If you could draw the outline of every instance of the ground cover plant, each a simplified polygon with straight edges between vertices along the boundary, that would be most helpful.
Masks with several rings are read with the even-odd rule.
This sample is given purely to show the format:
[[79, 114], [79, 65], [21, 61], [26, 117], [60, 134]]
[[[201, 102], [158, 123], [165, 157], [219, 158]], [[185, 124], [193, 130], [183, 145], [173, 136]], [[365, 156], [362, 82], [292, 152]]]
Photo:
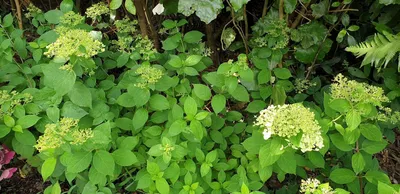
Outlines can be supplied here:
[[400, 119], [399, 50], [399, 2], [395, 0], [275, 0], [123, 0], [93, 1], [67, 0], [46, 2], [14, 0], [2, 2], [0, 6], [0, 148], [0, 189], [12, 192], [13, 175], [23, 177], [30, 173], [40, 173], [40, 184], [45, 186], [38, 192], [47, 194], [68, 193], [162, 193], [213, 193], [277, 193], [336, 194], [357, 193], [400, 193], [396, 171], [390, 171], [383, 164], [389, 160], [388, 145], [395, 145], [399, 138], [397, 132]]

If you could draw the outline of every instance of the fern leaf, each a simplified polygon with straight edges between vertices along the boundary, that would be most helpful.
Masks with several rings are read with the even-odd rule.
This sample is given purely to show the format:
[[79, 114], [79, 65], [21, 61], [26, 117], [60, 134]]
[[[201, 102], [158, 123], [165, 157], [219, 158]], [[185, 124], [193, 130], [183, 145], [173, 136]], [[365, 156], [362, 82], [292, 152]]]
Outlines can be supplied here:
[[345, 51], [351, 52], [358, 57], [365, 56], [363, 61], [362, 66], [369, 64], [376, 67], [380, 70], [381, 68], [385, 68], [389, 62], [400, 50], [400, 34], [395, 35], [385, 32], [382, 34], [377, 33], [372, 40], [360, 43], [358, 45], [347, 47]]

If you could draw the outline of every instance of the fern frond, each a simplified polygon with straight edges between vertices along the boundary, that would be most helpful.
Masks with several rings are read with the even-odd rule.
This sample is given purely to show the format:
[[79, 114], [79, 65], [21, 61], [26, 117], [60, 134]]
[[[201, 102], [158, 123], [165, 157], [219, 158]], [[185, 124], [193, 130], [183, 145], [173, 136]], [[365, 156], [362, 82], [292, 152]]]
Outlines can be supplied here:
[[396, 53], [400, 51], [400, 34], [395, 35], [385, 32], [384, 31], [383, 35], [378, 33], [374, 36], [373, 40], [360, 43], [358, 45], [347, 47], [345, 51], [351, 52], [358, 57], [366, 55], [362, 63], [362, 66], [369, 64], [376, 67], [380, 70], [382, 67], [385, 68], [389, 62], [396, 54]]

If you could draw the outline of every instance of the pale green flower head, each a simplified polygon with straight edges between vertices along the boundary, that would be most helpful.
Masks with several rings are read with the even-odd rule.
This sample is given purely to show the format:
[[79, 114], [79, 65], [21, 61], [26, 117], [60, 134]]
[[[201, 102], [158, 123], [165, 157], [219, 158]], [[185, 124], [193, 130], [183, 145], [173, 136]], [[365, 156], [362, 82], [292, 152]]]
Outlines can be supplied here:
[[370, 85], [365, 83], [361, 83], [354, 80], [349, 80], [341, 74], [339, 74], [334, 78], [334, 82], [331, 86], [331, 95], [333, 99], [345, 99], [354, 105], [360, 103], [367, 103], [372, 104], [375, 106], [382, 106], [382, 103], [389, 102], [389, 99], [386, 97], [382, 88]]
[[67, 29], [62, 32], [57, 40], [53, 43], [47, 46], [48, 51], [44, 53], [48, 58], [55, 57], [60, 57], [68, 59], [72, 56], [75, 56], [87, 58], [93, 57], [99, 53], [104, 52], [105, 49], [103, 43], [98, 40], [94, 39], [90, 34], [90, 33], [84, 30], [78, 29]]
[[307, 90], [311, 87], [316, 86], [316, 83], [314, 83], [307, 79], [296, 79], [295, 82], [295, 89], [297, 93], [302, 93]]
[[308, 194], [333, 194], [335, 193], [331, 187], [330, 188], [329, 183], [323, 183], [322, 185], [318, 179], [310, 178], [309, 179], [301, 181], [300, 190], [301, 193]]
[[38, 138], [37, 143], [34, 147], [40, 152], [42, 152], [51, 149], [55, 149], [60, 147], [64, 144], [68, 143], [74, 145], [81, 145], [94, 136], [93, 130], [89, 129], [79, 129], [78, 124], [79, 120], [70, 118], [62, 118], [60, 121], [54, 124], [48, 124], [45, 126], [45, 130], [43, 135]]
[[83, 23], [85, 18], [79, 14], [76, 13], [72, 11], [70, 11], [66, 13], [60, 18], [60, 24], [69, 27], [73, 27]]
[[135, 45], [133, 49], [132, 47], [132, 51], [136, 51], [137, 52], [141, 55], [143, 60], [150, 60], [157, 52], [152, 41], [146, 37], [143, 38], [141, 35], [138, 35], [135, 40]]
[[0, 120], [4, 118], [2, 117], [5, 115], [11, 115], [13, 114], [16, 107], [22, 105], [24, 105], [32, 101], [33, 97], [32, 95], [28, 93], [23, 93], [23, 94], [16, 92], [18, 91], [13, 91], [9, 92], [5, 90], [0, 90]]
[[281, 137], [285, 139], [289, 142], [289, 145], [296, 149], [300, 148], [302, 152], [317, 150], [323, 147], [323, 139], [321, 135], [321, 128], [318, 123], [315, 119], [314, 113], [307, 108], [300, 104], [292, 104], [288, 105], [280, 105], [276, 106], [272, 105], [265, 109], [261, 111], [259, 116], [256, 119], [255, 125], [259, 126], [263, 129], [264, 139], [268, 139], [272, 136], [277, 136]]
[[92, 19], [93, 21], [97, 20], [100, 16], [105, 15], [106, 15], [110, 14], [110, 10], [107, 5], [103, 2], [99, 2], [101, 3], [94, 4], [86, 10], [86, 15], [87, 17]]
[[136, 32], [137, 30], [136, 25], [137, 27], [138, 21], [136, 20], [130, 20], [129, 18], [125, 18], [121, 20], [117, 20], [114, 22], [117, 29], [119, 33], [130, 33], [132, 34]]
[[25, 13], [25, 17], [28, 18], [33, 18], [39, 14], [43, 13], [41, 9], [35, 6], [34, 4], [30, 3], [27, 8], [27, 11], [29, 12]]
[[139, 75], [138, 83], [135, 84], [135, 86], [142, 88], [146, 88], [157, 83], [160, 78], [164, 75], [163, 71], [155, 67], [153, 67], [149, 65], [142, 65], [134, 72]]

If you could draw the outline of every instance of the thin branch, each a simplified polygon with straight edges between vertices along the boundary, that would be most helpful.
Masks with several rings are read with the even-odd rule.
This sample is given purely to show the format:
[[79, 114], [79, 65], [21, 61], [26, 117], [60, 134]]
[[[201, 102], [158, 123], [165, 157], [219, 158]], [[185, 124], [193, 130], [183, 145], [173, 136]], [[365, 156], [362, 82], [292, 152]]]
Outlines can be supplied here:
[[18, 23], [19, 29], [23, 30], [23, 26], [22, 17], [21, 7], [19, 1], [20, 0], [15, 0], [15, 3], [17, 14]]
[[308, 3], [302, 8], [300, 12], [295, 11], [300, 15], [297, 15], [296, 19], [295, 20], [291, 25], [292, 30], [293, 29], [296, 28], [299, 24], [301, 20], [303, 17], [308, 19], [308, 18], [304, 16], [304, 15], [307, 10], [307, 9], [311, 2]]
[[333, 13], [341, 12], [346, 11], [344, 12], [351, 11], [360, 11], [357, 9], [343, 9], [339, 10], [331, 10], [328, 12]]
[[243, 11], [245, 26], [245, 35], [246, 41], [248, 41], [249, 35], [249, 27], [247, 14], [246, 9], [246, 5], [243, 6]]
[[266, 15], [268, 8], [268, 0], [265, 0], [262, 13], [262, 17], [264, 17]]
[[228, 0], [227, 2], [231, 9], [231, 15], [234, 27], [237, 29], [240, 35], [243, 40], [244, 46], [245, 44], [246, 56], [248, 56], [249, 52], [248, 44], [244, 34], [241, 28], [237, 25], [234, 12], [233, 10], [234, 10], [232, 6], [229, 2]]
[[280, 0], [279, 3], [279, 19], [282, 20], [284, 19], [284, 0]]

